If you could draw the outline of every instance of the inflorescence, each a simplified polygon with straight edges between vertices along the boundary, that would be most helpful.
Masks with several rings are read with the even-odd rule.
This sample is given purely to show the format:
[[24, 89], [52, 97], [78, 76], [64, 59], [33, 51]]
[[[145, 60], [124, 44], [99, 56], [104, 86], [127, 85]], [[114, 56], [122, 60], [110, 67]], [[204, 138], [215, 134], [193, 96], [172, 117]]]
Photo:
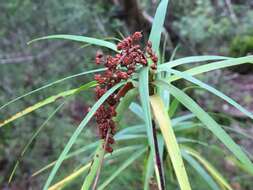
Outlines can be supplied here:
[[[107, 92], [111, 88], [115, 85], [122, 81], [125, 81], [131, 77], [135, 73], [138, 66], [147, 66], [148, 64], [147, 58], [150, 58], [152, 61], [151, 68], [156, 70], [158, 59], [152, 49], [152, 45], [150, 41], [149, 41], [144, 49], [141, 48], [140, 43], [142, 36], [142, 32], [135, 32], [134, 34], [124, 39], [117, 44], [117, 50], [120, 52], [113, 56], [104, 56], [101, 52], [97, 52], [96, 57], [96, 64], [103, 64], [107, 69], [104, 73], [95, 75], [94, 78], [99, 84], [95, 90], [97, 100]], [[119, 102], [121, 97], [126, 93], [120, 93], [121, 90], [117, 91], [110, 95], [104, 103], [99, 108], [95, 114], [96, 120], [97, 121], [100, 138], [105, 140], [104, 148], [108, 152], [112, 152], [113, 150], [111, 146], [114, 142], [113, 134], [114, 135], [116, 131], [115, 121], [114, 123], [113, 118], [117, 115], [116, 111], [116, 107]], [[124, 89], [129, 90], [131, 85], [127, 83], [128, 87]]]

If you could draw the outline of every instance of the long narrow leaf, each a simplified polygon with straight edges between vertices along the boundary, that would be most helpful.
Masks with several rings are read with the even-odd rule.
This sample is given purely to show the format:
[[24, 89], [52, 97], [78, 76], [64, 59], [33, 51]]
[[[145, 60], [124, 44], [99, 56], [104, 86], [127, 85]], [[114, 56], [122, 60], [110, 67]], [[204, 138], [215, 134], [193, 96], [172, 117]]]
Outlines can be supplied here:
[[103, 140], [101, 140], [99, 144], [97, 149], [93, 158], [92, 164], [88, 174], [86, 177], [84, 182], [82, 186], [82, 190], [89, 190], [93, 182], [99, 167], [102, 162], [102, 161], [104, 158], [105, 151], [103, 147]]
[[98, 190], [102, 190], [112, 181], [125, 169], [130, 165], [139, 157], [148, 149], [143, 148], [145, 149], [140, 150], [135, 153], [129, 158], [115, 171], [113, 173], [105, 182], [98, 187]]
[[225, 145], [237, 158], [239, 160], [246, 166], [250, 169], [253, 170], [253, 166], [251, 162], [247, 156], [242, 150], [224, 130], [219, 126], [217, 122], [204, 111], [198, 104], [182, 91], [174, 86], [161, 81], [156, 81], [155, 84], [163, 87], [164, 88], [169, 90], [172, 95], [176, 98], [188, 109], [197, 116], [199, 120], [206, 125], [207, 128]]
[[[237, 65], [248, 63], [253, 63], [253, 56], [251, 55], [252, 56], [247, 56], [239, 58], [235, 58], [222, 61], [221, 61], [210, 63], [203, 65], [195, 67], [184, 72], [189, 74], [191, 75], [195, 75], [200, 74], [211, 71], [218, 69], [225, 68]], [[177, 76], [171, 76], [169, 79], [170, 82], [175, 81], [181, 78]], [[164, 69], [158, 69], [159, 73], [161, 71], [166, 71], [167, 68], [162, 68]]]
[[140, 72], [139, 81], [139, 92], [142, 106], [144, 119], [146, 127], [148, 137], [149, 145], [150, 143], [151, 152], [155, 153], [154, 152], [154, 145], [152, 129], [152, 121], [151, 114], [150, 103], [148, 99], [149, 95], [149, 90], [148, 67], [144, 67]]
[[109, 96], [116, 90], [125, 83], [119, 83], [106, 92], [94, 105], [79, 125], [69, 140], [64, 149], [60, 155], [49, 176], [44, 186], [43, 190], [47, 190], [60, 166], [72, 146], [75, 142], [77, 138], [83, 129], [87, 124], [95, 113], [96, 111]]
[[[63, 188], [70, 183], [80, 176], [86, 171], [89, 169], [92, 163], [91, 161], [84, 166], [75, 171], [71, 174], [66, 177], [50, 187], [49, 190], [58, 190]], [[105, 159], [110, 159], [108, 158], [119, 156], [125, 153], [129, 153], [130, 151], [142, 149], [144, 147], [142, 146], [136, 145], [138, 146], [129, 146], [115, 150], [113, 153], [114, 154], [107, 154], [105, 155]], [[96, 144], [99, 144], [99, 142], [96, 142]]]
[[154, 162], [152, 154], [149, 152], [148, 158], [146, 162], [145, 169], [144, 186], [144, 190], [149, 190], [150, 180], [152, 178], [154, 171], [154, 164], [153, 164]]
[[185, 147], [181, 150], [183, 150], [187, 153], [196, 158], [206, 169], [214, 178], [220, 185], [225, 187], [229, 190], [232, 190], [232, 188], [228, 183], [224, 177], [211, 165], [207, 160], [202, 157], [199, 153], [192, 149], [188, 147]]
[[68, 35], [61, 34], [57, 35], [53, 35], [37, 38], [28, 42], [28, 45], [34, 42], [42, 40], [51, 39], [62, 39], [74, 41], [80, 42], [84, 42], [90, 44], [99, 46], [106, 47], [115, 51], [117, 51], [116, 45], [113, 43], [103, 40], [90, 37], [81, 36], [77, 35]]
[[8, 181], [8, 183], [10, 183], [12, 179], [19, 164], [27, 150], [34, 140], [39, 134], [47, 124], [52, 117], [53, 119], [53, 117], [62, 107], [65, 103], [65, 101], [59, 105], [48, 117], [39, 127], [34, 133], [31, 137], [27, 143], [24, 147], [14, 167], [13, 171], [12, 171]]
[[150, 98], [151, 104], [155, 118], [160, 127], [167, 149], [168, 152], [171, 159], [172, 164], [178, 180], [179, 185], [181, 189], [182, 190], [191, 190], [190, 184], [188, 178], [184, 165], [181, 155], [181, 153], [174, 133], [172, 127], [170, 120], [167, 113], [166, 114], [166, 109], [160, 97], [158, 96], [151, 96]]
[[81, 91], [86, 90], [97, 85], [96, 82], [93, 81], [86, 84], [81, 86], [81, 87], [65, 91], [58, 94], [45, 99], [15, 114], [9, 118], [0, 123], [0, 128], [5, 125], [15, 120], [36, 110], [40, 108], [56, 101], [59, 99], [73, 95], [80, 92]]
[[102, 69], [98, 69], [87, 71], [86, 71], [76, 74], [68, 76], [50, 83], [42, 86], [29, 92], [14, 99], [8, 102], [1, 106], [0, 105], [0, 110], [9, 105], [16, 102], [17, 101], [27, 96], [35, 93], [40, 91], [44, 89], [55, 85], [67, 80], [77, 77], [82, 76], [88, 74], [104, 71], [107, 69], [103, 68]]
[[165, 17], [167, 12], [168, 0], [162, 0], [159, 5], [156, 11], [156, 12], [152, 25], [151, 31], [149, 37], [149, 39], [152, 43], [152, 49], [154, 50], [157, 55], [159, 51], [159, 50], [161, 35], [161, 34], [164, 29], [164, 26], [163, 28]]
[[117, 115], [114, 119], [114, 120], [116, 123], [120, 123], [122, 119], [123, 116], [124, 118], [124, 113], [128, 108], [135, 97], [137, 96], [138, 92], [136, 88], [134, 89], [133, 89], [128, 92], [127, 93], [120, 102], [116, 109]]
[[203, 168], [195, 159], [184, 151], [181, 151], [183, 158], [198, 172], [200, 177], [202, 177], [210, 187], [214, 190], [219, 190], [219, 188], [212, 178]]
[[235, 101], [220, 91], [209, 85], [197, 79], [186, 73], [182, 72], [172, 69], [170, 69], [166, 70], [174, 74], [191, 82], [197, 85], [198, 85], [204, 89], [205, 89], [210, 92], [221, 98], [239, 110], [246, 115], [252, 119], [253, 119], [253, 114], [244, 108], [239, 104]]
[[129, 109], [142, 120], [144, 120], [143, 116], [144, 114], [141, 106], [138, 104], [134, 102], [133, 101], [130, 105]]
[[227, 57], [221, 56], [209, 55], [206, 55], [202, 56], [191, 56], [182, 58], [167, 62], [163, 64], [158, 66], [158, 72], [163, 71], [169, 68], [172, 68], [181, 65], [189, 63], [195, 63], [209, 61], [219, 60], [234, 59], [234, 58]]
[[[98, 146], [99, 143], [98, 142], [94, 142], [94, 143], [89, 144], [79, 149], [68, 154], [64, 159], [64, 161], [65, 161], [73, 157], [85, 152]], [[39, 174], [55, 165], [55, 164], [57, 160], [55, 161], [54, 161], [50, 163], [38, 170], [32, 174], [32, 177], [39, 175]], [[115, 136], [115, 140], [118, 142], [122, 140], [128, 140], [134, 138], [138, 138], [141, 136], [131, 136], [126, 135], [122, 136]], [[113, 155], [115, 155], [118, 151], [119, 150], [115, 150]]]

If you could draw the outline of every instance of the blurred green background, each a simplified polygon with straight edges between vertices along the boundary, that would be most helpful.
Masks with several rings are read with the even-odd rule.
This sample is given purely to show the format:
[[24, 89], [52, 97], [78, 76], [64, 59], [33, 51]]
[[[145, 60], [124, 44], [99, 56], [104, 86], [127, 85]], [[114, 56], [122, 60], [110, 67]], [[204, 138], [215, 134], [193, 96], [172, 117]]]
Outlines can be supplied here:
[[[16, 97], [55, 80], [90, 69], [95, 68], [94, 59], [98, 47], [84, 47], [79, 43], [57, 40], [39, 42], [28, 46], [27, 42], [37, 37], [53, 34], [73, 34], [89, 36], [103, 39], [112, 37], [121, 38], [130, 34], [134, 31], [141, 30], [147, 39], [158, 0], [77, 0], [10, 0], [6, 1], [0, 0], [0, 106]], [[213, 54], [237, 57], [253, 53], [253, 0], [171, 0], [168, 11], [165, 24], [168, 38], [162, 40], [166, 43], [166, 60], [168, 60], [174, 48], [180, 46], [175, 58], [192, 55]], [[0, 129], [0, 189], [9, 190], [40, 189], [44, 182], [48, 173], [33, 178], [29, 177], [35, 171], [57, 158], [69, 138], [89, 108], [94, 102], [92, 91], [82, 93], [74, 98], [67, 99], [62, 109], [50, 120], [45, 129], [41, 132], [22, 159], [11, 184], [8, 186], [8, 178], [21, 151], [33, 134], [60, 103], [58, 102], [39, 110]], [[253, 67], [246, 65], [221, 71], [215, 71], [200, 77], [232, 97], [251, 111], [253, 110]], [[202, 106], [213, 112], [223, 111], [230, 117], [236, 118], [227, 125], [253, 136], [253, 124], [237, 111], [217, 98], [201, 91], [191, 92]], [[92, 76], [79, 77], [25, 98], [21, 101], [0, 110], [0, 120], [4, 119], [26, 107], [42, 99], [67, 89], [74, 88], [92, 79]], [[214, 164], [224, 170], [235, 190], [253, 190], [253, 178], [238, 172], [234, 166], [221, 160], [222, 156], [209, 154]], [[135, 166], [128, 169], [108, 189], [127, 189], [131, 186], [141, 190], [142, 170], [141, 162]], [[90, 159], [89, 154], [84, 154], [65, 163], [59, 173], [59, 179], [78, 166], [86, 159]], [[80, 147], [97, 139], [94, 127], [91, 121], [90, 129], [80, 137], [74, 148]], [[253, 153], [253, 140], [236, 139], [248, 152]], [[103, 176], [106, 177], [118, 165], [114, 162], [112, 167], [106, 168]], [[197, 185], [192, 189], [201, 189], [201, 180], [195, 179]], [[202, 134], [201, 138], [208, 138], [211, 144], [213, 140], [208, 135]]]

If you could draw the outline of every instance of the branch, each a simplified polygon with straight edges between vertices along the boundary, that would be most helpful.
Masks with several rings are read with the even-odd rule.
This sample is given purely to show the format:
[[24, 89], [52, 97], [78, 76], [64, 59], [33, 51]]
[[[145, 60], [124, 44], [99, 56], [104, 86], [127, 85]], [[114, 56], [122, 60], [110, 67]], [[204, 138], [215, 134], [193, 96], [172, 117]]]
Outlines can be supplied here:
[[59, 42], [61, 43], [57, 43], [51, 46], [43, 51], [37, 55], [25, 55], [21, 56], [21, 54], [22, 53], [15, 53], [16, 55], [20, 55], [20, 56], [11, 58], [1, 59], [0, 60], [0, 64], [17, 64], [25, 62], [29, 62], [33, 61], [37, 59], [41, 59], [47, 57], [55, 50], [59, 47], [63, 45], [63, 43], [66, 43], [64, 42]]
[[236, 15], [233, 9], [232, 5], [231, 0], [224, 0], [225, 2], [225, 6], [226, 4], [231, 20], [233, 21], [231, 22], [238, 23], [238, 20]]

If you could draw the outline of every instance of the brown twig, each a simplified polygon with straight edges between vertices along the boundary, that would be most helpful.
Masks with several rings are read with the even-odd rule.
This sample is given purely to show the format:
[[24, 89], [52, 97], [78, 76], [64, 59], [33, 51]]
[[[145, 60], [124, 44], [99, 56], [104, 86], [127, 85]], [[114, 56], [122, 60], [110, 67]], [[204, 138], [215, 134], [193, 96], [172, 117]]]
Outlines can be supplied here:
[[52, 53], [58, 48], [61, 46], [63, 46], [64, 42], [60, 42], [62, 43], [56, 43], [56, 44], [51, 46], [45, 50], [36, 55], [29, 55], [20, 53], [16, 53], [17, 55], [17, 57], [11, 57], [13, 54], [10, 56], [4, 56], [8, 58], [1, 58], [0, 60], [0, 64], [14, 64], [25, 63], [33, 61], [37, 59], [41, 59], [47, 57]]

